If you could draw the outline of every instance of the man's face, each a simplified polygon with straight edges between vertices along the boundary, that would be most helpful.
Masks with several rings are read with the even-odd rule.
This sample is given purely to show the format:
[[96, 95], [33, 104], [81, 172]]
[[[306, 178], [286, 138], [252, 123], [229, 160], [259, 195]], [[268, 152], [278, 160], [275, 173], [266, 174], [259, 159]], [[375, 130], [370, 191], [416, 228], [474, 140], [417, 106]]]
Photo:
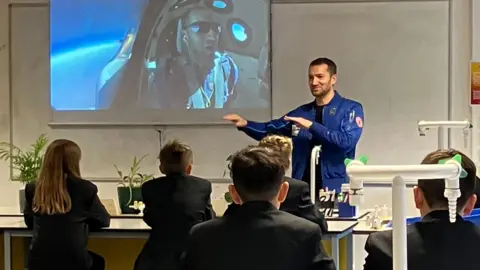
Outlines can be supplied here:
[[192, 61], [202, 67], [209, 67], [213, 65], [214, 55], [217, 49], [220, 30], [220, 25], [214, 19], [211, 11], [206, 9], [191, 10], [184, 26], [184, 41], [187, 46], [189, 55]]
[[328, 70], [328, 66], [325, 64], [320, 65], [314, 65], [309, 68], [309, 85], [312, 95], [317, 98], [321, 98], [331, 91], [333, 91], [333, 86], [336, 82], [336, 75], [331, 75]]

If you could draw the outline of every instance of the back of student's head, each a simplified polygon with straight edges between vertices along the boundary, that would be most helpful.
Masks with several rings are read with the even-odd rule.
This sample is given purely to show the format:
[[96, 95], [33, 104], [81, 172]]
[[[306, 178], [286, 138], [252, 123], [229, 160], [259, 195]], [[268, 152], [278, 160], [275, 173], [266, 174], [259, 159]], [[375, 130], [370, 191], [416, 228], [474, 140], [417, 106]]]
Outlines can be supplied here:
[[162, 173], [166, 175], [173, 174], [190, 174], [191, 172], [193, 160], [193, 152], [189, 146], [176, 140], [169, 141], [165, 146], [162, 147], [159, 155], [160, 165], [160, 169]]
[[65, 214], [71, 210], [71, 199], [67, 189], [66, 177], [70, 176], [80, 178], [80, 167], [81, 151], [78, 145], [72, 141], [64, 139], [59, 139], [54, 141], [48, 146], [43, 159], [43, 163], [35, 186], [35, 194], [33, 200], [33, 211], [38, 213], [50, 215], [55, 214]]
[[284, 182], [285, 169], [287, 161], [282, 153], [266, 147], [254, 146], [250, 146], [239, 151], [233, 155], [230, 167], [230, 171], [233, 182], [233, 186], [229, 186], [232, 197], [236, 203], [243, 203], [249, 201], [268, 201], [276, 203], [282, 202], [285, 198], [288, 188], [288, 184]]
[[[459, 213], [469, 214], [475, 205], [476, 199], [474, 192], [476, 184], [476, 167], [473, 161], [464, 154], [459, 151], [452, 149], [445, 150], [437, 150], [427, 155], [422, 162], [422, 164], [437, 164], [442, 160], [448, 159], [458, 154], [462, 156], [462, 166], [468, 175], [464, 178], [460, 178], [460, 189], [461, 195], [457, 202], [457, 209]], [[420, 200], [423, 204], [424, 199], [430, 210], [448, 209], [448, 202], [444, 195], [445, 185], [445, 179], [436, 179], [434, 180], [418, 180], [418, 189], [420, 189], [423, 196], [419, 199], [416, 193], [415, 198], [418, 208]]]
[[[261, 140], [260, 141], [258, 145], [262, 147], [267, 147], [279, 152], [280, 153], [288, 160], [290, 160], [293, 148], [293, 144], [291, 138], [285, 137], [287, 136], [277, 135], [270, 135], [265, 137]], [[286, 169], [288, 169], [290, 164], [288, 161], [287, 165], [288, 165]]]

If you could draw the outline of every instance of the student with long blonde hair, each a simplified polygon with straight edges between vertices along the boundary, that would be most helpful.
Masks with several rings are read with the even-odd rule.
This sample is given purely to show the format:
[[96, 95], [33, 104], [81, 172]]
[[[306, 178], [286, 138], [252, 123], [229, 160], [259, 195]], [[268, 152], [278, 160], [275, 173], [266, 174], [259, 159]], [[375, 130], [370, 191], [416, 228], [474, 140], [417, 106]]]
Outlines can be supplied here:
[[[282, 203], [279, 209], [311, 221], [319, 225], [323, 233], [326, 233], [328, 229], [324, 216], [316, 206], [311, 201], [309, 184], [301, 180], [294, 179], [290, 177], [285, 177], [285, 181], [289, 183], [289, 188], [286, 199]], [[286, 161], [285, 164], [290, 164], [293, 147], [292, 140], [286, 136], [276, 135], [269, 135], [260, 140], [258, 146], [272, 149], [280, 153]], [[237, 210], [238, 205], [231, 203], [225, 213], [225, 215]], [[286, 166], [285, 171], [286, 171], [290, 168]]]
[[61, 139], [51, 142], [46, 151], [40, 173], [36, 182], [27, 184], [25, 188], [26, 200], [27, 202], [24, 211], [25, 224], [34, 231], [28, 257], [28, 270], [101, 270], [105, 269], [104, 258], [87, 250], [88, 231], [110, 226], [110, 216], [100, 201], [97, 194], [98, 190], [94, 184], [81, 178], [80, 169], [81, 150], [77, 144], [69, 140]]

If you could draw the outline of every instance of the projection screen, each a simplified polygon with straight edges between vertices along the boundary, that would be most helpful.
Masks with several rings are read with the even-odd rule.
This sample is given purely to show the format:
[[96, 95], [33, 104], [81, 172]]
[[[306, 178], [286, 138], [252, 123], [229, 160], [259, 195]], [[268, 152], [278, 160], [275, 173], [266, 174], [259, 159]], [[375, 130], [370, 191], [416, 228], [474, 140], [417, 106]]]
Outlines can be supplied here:
[[52, 124], [146, 124], [159, 125], [223, 123], [222, 116], [228, 113], [237, 113], [248, 119], [266, 120], [271, 118], [270, 55], [270, 2], [265, 0], [127, 0], [119, 4], [117, 0], [51, 0], [51, 85], [50, 96], [52, 112]]

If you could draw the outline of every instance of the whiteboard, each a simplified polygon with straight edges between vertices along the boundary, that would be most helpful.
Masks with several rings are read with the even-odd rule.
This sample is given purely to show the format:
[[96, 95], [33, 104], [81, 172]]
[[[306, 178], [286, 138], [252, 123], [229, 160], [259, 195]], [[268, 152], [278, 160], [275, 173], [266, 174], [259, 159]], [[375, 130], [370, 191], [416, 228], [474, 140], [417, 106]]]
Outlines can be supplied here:
[[277, 117], [302, 104], [312, 100], [307, 83], [308, 65], [310, 61], [318, 57], [329, 57], [338, 64], [338, 83], [335, 88], [344, 96], [362, 102], [365, 112], [365, 126], [363, 135], [357, 149], [357, 155], [368, 155], [371, 164], [418, 164], [428, 152], [437, 149], [437, 134], [432, 132], [420, 138], [415, 124], [420, 120], [433, 120], [448, 119], [448, 2], [378, 2], [376, 3], [344, 3], [288, 4], [274, 4], [272, 8], [272, 40], [273, 114]]

